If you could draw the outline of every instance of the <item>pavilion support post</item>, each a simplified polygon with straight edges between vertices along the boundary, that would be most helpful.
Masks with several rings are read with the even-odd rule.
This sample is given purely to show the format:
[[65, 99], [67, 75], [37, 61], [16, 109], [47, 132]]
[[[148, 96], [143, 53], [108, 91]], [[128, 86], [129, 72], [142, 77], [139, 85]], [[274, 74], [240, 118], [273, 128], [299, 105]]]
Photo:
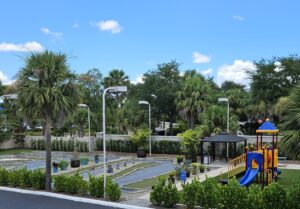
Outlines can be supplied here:
[[203, 147], [203, 143], [201, 140], [200, 145], [200, 150], [201, 160], [201, 164], [205, 163], [204, 162], [203, 150], [204, 148]]
[[238, 142], [234, 142], [234, 148], [233, 153], [233, 157], [234, 159], [237, 155], [236, 147], [237, 143]]
[[213, 161], [215, 161], [215, 152], [216, 146], [215, 142], [213, 142], [211, 143], [212, 149], [212, 153]]

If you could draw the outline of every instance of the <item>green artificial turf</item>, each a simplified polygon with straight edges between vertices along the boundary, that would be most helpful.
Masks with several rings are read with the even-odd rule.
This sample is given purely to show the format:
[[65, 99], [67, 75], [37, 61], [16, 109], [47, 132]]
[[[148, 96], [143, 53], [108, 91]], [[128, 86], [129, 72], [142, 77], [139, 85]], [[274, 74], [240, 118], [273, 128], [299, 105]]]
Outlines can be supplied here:
[[6, 150], [0, 150], [0, 155], [14, 155], [26, 152], [32, 152], [32, 150], [26, 149], [10, 149]]

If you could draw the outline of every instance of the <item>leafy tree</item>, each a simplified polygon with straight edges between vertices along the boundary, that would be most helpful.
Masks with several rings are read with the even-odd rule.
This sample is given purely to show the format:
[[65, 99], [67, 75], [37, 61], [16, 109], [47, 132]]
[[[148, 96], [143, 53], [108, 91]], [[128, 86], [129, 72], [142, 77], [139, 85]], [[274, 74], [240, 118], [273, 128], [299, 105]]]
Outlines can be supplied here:
[[189, 128], [194, 128], [195, 120], [197, 119], [197, 115], [201, 112], [205, 110], [208, 104], [210, 97], [211, 91], [210, 87], [203, 76], [199, 74], [194, 71], [188, 71], [184, 77], [184, 80], [179, 91], [177, 93], [176, 103], [180, 114], [183, 118], [187, 120]]
[[25, 66], [21, 71], [18, 80], [18, 101], [21, 106], [22, 110], [28, 118], [33, 116], [43, 118], [45, 125], [46, 151], [46, 189], [51, 191], [51, 127], [53, 123], [53, 119], [62, 111], [67, 114], [75, 110], [79, 101], [79, 94], [74, 81], [74, 76], [69, 70], [67, 62], [67, 58], [65, 54], [51, 52], [49, 51], [45, 51], [41, 53], [31, 54], [25, 61]]
[[170, 134], [173, 135], [173, 124], [176, 118], [177, 114], [177, 107], [175, 102], [176, 98], [176, 93], [179, 89], [181, 80], [179, 69], [179, 65], [176, 61], [172, 61], [168, 63], [159, 64], [156, 70], [150, 71], [143, 75], [143, 79], [144, 83], [140, 87], [140, 99], [142, 98], [148, 101], [154, 100], [151, 98], [151, 94], [155, 94], [157, 97], [153, 106], [155, 109], [153, 112], [156, 117], [160, 117], [166, 115], [168, 120], [170, 121]]
[[284, 111], [285, 114], [283, 115], [281, 123], [281, 127], [284, 131], [283, 133], [284, 135], [281, 142], [281, 147], [289, 157], [300, 160], [300, 84], [298, 84], [293, 90], [288, 98], [289, 102]]
[[76, 123], [79, 127], [78, 132], [79, 137], [84, 137], [84, 125], [86, 125], [88, 118], [88, 111], [85, 109], [80, 109], [75, 113], [74, 118], [75, 125]]
[[221, 85], [221, 90], [225, 92], [229, 90], [237, 89], [240, 90], [244, 90], [245, 88], [245, 86], [234, 82], [232, 81], [224, 81]]

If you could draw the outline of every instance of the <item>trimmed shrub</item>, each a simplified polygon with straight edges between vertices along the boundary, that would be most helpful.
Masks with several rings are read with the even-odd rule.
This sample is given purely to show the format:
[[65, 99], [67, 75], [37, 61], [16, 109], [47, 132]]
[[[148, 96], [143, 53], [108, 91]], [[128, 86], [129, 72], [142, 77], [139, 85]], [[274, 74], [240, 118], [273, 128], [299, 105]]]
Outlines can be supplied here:
[[20, 187], [25, 188], [31, 187], [32, 185], [31, 180], [30, 176], [31, 178], [31, 174], [32, 172], [24, 168], [25, 169], [21, 169], [18, 171], [19, 175], [19, 179]]
[[68, 176], [64, 175], [56, 175], [58, 176], [54, 176], [54, 187], [56, 192], [66, 192], [66, 187], [65, 183], [67, 182], [68, 178]]
[[17, 187], [21, 185], [21, 180], [20, 176], [21, 174], [20, 170], [11, 170], [13, 171], [9, 171], [8, 181], [10, 186]]
[[166, 178], [164, 177], [159, 177], [158, 180], [158, 182], [154, 187], [150, 194], [150, 200], [152, 204], [157, 205], [161, 205], [164, 199], [164, 193], [165, 191], [163, 190], [166, 182]]
[[31, 183], [32, 187], [35, 189], [40, 189], [42, 190], [46, 188], [46, 177], [45, 172], [41, 169], [35, 169], [37, 170], [33, 170], [30, 175]]
[[173, 207], [175, 205], [179, 202], [179, 193], [174, 183], [168, 182], [166, 186], [163, 189], [163, 206], [169, 208]]
[[286, 192], [284, 188], [276, 182], [274, 183], [273, 183], [264, 188], [263, 192], [262, 192], [265, 208], [280, 209], [286, 208], [287, 204]]
[[247, 201], [246, 199], [247, 204], [246, 204], [248, 209], [264, 209], [264, 204], [263, 199], [262, 190], [260, 185], [251, 185], [248, 190], [247, 195]]
[[182, 185], [183, 187], [182, 196], [182, 200], [183, 204], [187, 206], [187, 209], [194, 209], [198, 202], [198, 194], [201, 193], [202, 193], [202, 189], [203, 189], [201, 184], [199, 180], [193, 179], [191, 183], [187, 183]]
[[5, 168], [1, 168], [0, 166], [0, 184], [1, 186], [5, 186], [8, 185], [9, 181], [9, 173]]
[[104, 196], [103, 185], [104, 185], [104, 181], [103, 176], [97, 176], [99, 177], [92, 176], [90, 173], [89, 175], [88, 190], [89, 194], [93, 197], [99, 198]]
[[299, 209], [300, 203], [300, 181], [299, 181], [294, 184], [293, 185], [288, 191], [287, 197], [288, 207], [286, 208], [293, 209]]
[[108, 198], [112, 201], [116, 201], [120, 199], [121, 195], [121, 190], [118, 184], [113, 182], [110, 178], [107, 179], [106, 190], [106, 194]]
[[222, 209], [240, 209], [245, 208], [246, 202], [246, 189], [245, 187], [241, 187], [239, 183], [236, 179], [234, 179], [229, 181], [228, 185], [225, 185], [221, 187], [220, 194], [220, 201], [219, 208]]
[[220, 185], [212, 178], [208, 178], [203, 182], [201, 183], [202, 187], [199, 188], [202, 188], [198, 190], [199, 192], [197, 195], [198, 205], [205, 209], [213, 208], [217, 208], [218, 204], [219, 204], [220, 194]]

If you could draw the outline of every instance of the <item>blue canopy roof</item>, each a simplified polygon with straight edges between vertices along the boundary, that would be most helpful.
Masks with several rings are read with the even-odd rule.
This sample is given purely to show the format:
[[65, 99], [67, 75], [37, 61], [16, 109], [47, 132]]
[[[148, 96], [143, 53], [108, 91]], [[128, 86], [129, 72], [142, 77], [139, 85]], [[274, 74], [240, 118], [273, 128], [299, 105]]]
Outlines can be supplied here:
[[256, 132], [261, 132], [259, 133], [266, 132], [278, 132], [278, 130], [275, 125], [271, 122], [267, 120], [268, 121], [266, 121], [260, 126]]

